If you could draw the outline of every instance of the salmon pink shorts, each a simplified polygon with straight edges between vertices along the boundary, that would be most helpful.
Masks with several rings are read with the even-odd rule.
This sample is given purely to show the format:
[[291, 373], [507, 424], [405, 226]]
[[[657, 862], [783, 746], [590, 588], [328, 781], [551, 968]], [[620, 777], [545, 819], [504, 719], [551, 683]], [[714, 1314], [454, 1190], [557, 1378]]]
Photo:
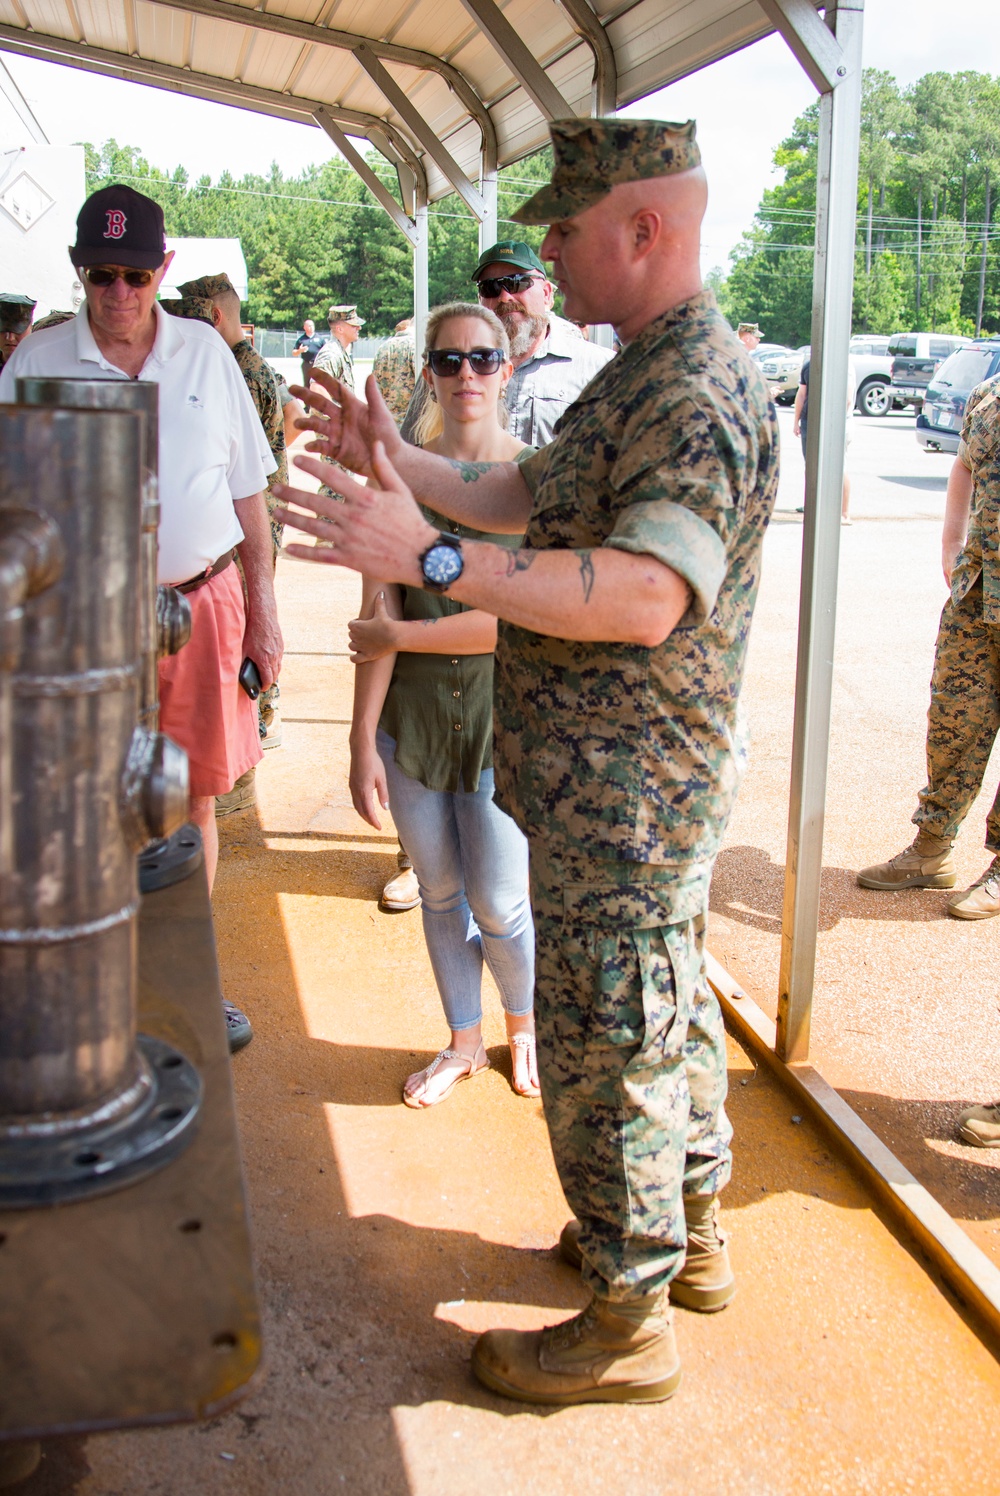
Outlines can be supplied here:
[[232, 563], [223, 572], [187, 596], [192, 615], [191, 639], [176, 655], [159, 661], [160, 729], [188, 753], [191, 798], [206, 798], [227, 793], [241, 776], [262, 758], [256, 705], [239, 686], [238, 677], [242, 662], [246, 619], [243, 592], [238, 568]]

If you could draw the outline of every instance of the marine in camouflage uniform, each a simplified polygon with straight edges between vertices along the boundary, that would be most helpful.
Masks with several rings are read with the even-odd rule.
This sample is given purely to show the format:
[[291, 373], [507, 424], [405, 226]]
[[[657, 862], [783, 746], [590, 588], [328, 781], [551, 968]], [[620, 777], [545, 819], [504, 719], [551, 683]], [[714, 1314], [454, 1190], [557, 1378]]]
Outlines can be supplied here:
[[394, 335], [379, 348], [374, 360], [373, 371], [381, 393], [398, 426], [402, 425], [416, 385], [416, 352], [412, 318], [407, 318], [398, 324]]
[[[1000, 375], [977, 387], [969, 397], [953, 477], [972, 485], [967, 538], [951, 572], [950, 593], [940, 619], [932, 678], [926, 745], [927, 779], [912, 820], [921, 829], [913, 845], [887, 862], [863, 869], [857, 878], [863, 887], [886, 890], [920, 887], [953, 888], [957, 877], [952, 851], [954, 840], [980, 791], [1000, 725], [1000, 564], [996, 538], [1000, 525]], [[987, 816], [985, 845], [993, 860], [975, 884], [948, 900], [948, 913], [961, 918], [980, 919], [1000, 915], [1000, 787]]]
[[[359, 318], [355, 305], [340, 305], [329, 308], [330, 339], [317, 356], [312, 371], [324, 372], [344, 384], [351, 393], [355, 393], [353, 362], [350, 351], [350, 342], [345, 346], [337, 332], [338, 327], [360, 329], [365, 319]], [[324, 484], [319, 491], [326, 497], [339, 498], [338, 491]], [[330, 459], [332, 465], [342, 471], [347, 471], [340, 464]]]
[[704, 979], [702, 944], [710, 873], [737, 789], [736, 711], [765, 528], [776, 493], [778, 444], [774, 412], [763, 384], [706, 291], [648, 325], [562, 417], [554, 443], [520, 465], [534, 499], [525, 546], [585, 551], [603, 545], [654, 556], [686, 578], [695, 596], [689, 614], [658, 649], [559, 640], [501, 623], [496, 665], [497, 799], [530, 838], [538, 953], [536, 1007], [541, 1083], [560, 1181], [580, 1221], [585, 1279], [613, 1299], [664, 1286], [683, 1264], [686, 1243], [682, 1194], [715, 1196], [730, 1176], [725, 1057], [720, 1010]]

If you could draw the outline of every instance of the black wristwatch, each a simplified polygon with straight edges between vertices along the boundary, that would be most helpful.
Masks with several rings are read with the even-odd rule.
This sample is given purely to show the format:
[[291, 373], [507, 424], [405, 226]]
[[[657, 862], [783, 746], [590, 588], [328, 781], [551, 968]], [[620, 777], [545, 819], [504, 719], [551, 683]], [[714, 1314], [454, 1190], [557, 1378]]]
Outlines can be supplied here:
[[419, 557], [425, 589], [442, 594], [461, 577], [464, 567], [460, 537], [439, 531], [437, 538]]

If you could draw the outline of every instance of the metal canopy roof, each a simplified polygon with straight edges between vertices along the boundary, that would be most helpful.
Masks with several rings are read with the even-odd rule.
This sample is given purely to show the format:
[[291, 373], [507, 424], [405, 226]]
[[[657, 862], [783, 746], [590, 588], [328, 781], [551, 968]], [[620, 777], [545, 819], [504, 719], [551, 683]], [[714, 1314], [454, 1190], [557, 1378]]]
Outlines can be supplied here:
[[[340, 129], [366, 137], [403, 171], [403, 193], [433, 202], [457, 188], [477, 218], [489, 215], [481, 190], [493, 171], [548, 143], [547, 118], [610, 112], [773, 31], [766, 0], [530, 0], [434, 0], [189, 0], [0, 0], [0, 48], [319, 125], [340, 145]], [[808, 7], [808, 0], [779, 0], [783, 7]]]

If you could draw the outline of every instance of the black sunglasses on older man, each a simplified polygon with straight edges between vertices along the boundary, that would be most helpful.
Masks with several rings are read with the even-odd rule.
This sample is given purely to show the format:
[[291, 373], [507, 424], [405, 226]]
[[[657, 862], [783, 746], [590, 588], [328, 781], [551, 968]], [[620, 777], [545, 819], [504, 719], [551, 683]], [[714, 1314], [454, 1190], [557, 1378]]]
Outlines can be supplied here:
[[455, 377], [460, 373], [464, 360], [468, 361], [473, 372], [478, 375], [490, 375], [497, 372], [506, 359], [502, 349], [483, 347], [468, 351], [451, 349], [432, 349], [426, 355], [426, 360], [434, 374], [440, 377]]
[[129, 269], [107, 266], [82, 266], [82, 273], [89, 283], [98, 287], [107, 287], [120, 277], [129, 287], [138, 288], [148, 286], [154, 277], [155, 271], [148, 269]]
[[478, 282], [478, 291], [481, 298], [488, 299], [496, 299], [504, 290], [510, 295], [515, 295], [525, 290], [534, 281], [544, 279], [536, 274], [515, 274], [496, 278], [484, 278]]

